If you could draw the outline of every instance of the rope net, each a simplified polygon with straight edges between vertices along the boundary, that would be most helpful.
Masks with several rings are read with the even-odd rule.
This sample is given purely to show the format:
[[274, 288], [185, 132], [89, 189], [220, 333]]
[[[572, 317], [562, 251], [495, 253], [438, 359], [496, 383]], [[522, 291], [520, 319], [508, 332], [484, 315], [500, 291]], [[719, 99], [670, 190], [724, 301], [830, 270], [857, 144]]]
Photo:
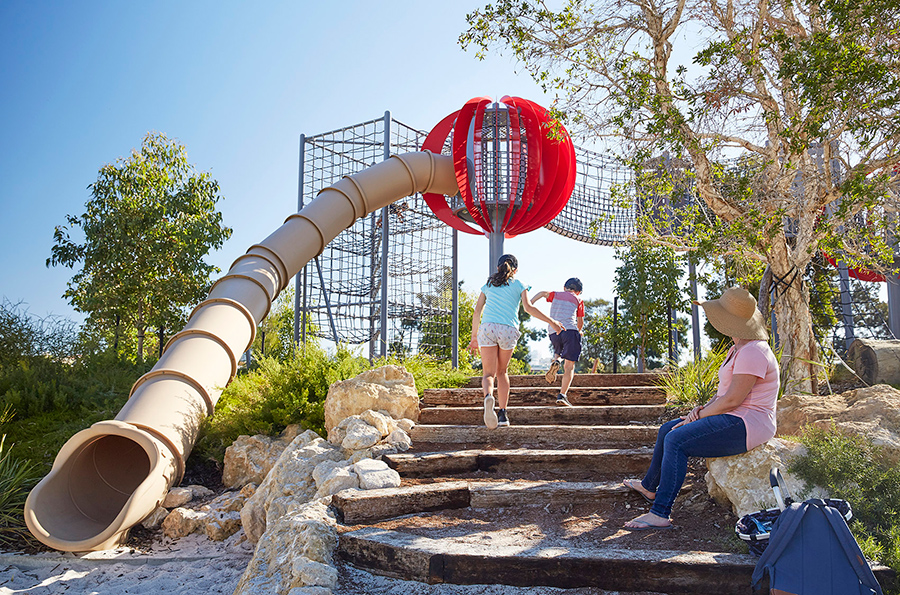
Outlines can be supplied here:
[[[351, 344], [369, 344], [369, 357], [381, 355], [381, 319], [383, 306], [382, 271], [387, 270], [387, 327], [384, 340], [389, 352], [402, 355], [418, 351], [449, 355], [452, 315], [452, 230], [433, 215], [421, 195], [416, 194], [359, 219], [327, 245], [322, 254], [306, 266], [302, 274], [301, 308], [307, 312], [312, 332], [317, 336], [336, 342]], [[380, 118], [363, 123], [305, 138], [303, 142], [301, 196], [304, 205], [312, 201], [318, 192], [345, 176], [353, 174], [384, 160], [386, 141], [391, 155], [417, 151], [426, 134], [395, 120]], [[387, 257], [383, 249], [385, 211], [387, 215]]]

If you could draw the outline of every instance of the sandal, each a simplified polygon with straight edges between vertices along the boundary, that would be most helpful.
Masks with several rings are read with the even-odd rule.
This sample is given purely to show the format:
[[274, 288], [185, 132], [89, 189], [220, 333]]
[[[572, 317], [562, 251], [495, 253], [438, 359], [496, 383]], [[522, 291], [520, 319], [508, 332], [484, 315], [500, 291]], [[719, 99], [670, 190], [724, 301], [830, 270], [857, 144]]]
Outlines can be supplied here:
[[[625, 529], [636, 531], [647, 530], [663, 530], [672, 529], [673, 526], [671, 522], [664, 525], [654, 525], [636, 518], [623, 525]], [[628, 523], [634, 524], [636, 526], [628, 526]]]
[[644, 493], [641, 488], [635, 486], [637, 485], [640, 486], [640, 480], [634, 479], [626, 479], [622, 482], [625, 487], [636, 492], [642, 496], [648, 503], [653, 504], [654, 502], [654, 498], [651, 498]]

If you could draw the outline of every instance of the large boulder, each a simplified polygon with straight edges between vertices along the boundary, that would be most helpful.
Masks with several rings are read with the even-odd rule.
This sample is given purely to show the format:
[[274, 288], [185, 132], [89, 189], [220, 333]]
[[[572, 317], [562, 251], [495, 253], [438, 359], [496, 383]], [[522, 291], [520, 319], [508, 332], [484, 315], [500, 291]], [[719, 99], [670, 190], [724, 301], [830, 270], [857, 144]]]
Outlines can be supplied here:
[[832, 425], [846, 433], [863, 435], [874, 444], [883, 447], [889, 460], [895, 464], [900, 461], [900, 391], [886, 385], [876, 385], [870, 387], [855, 389], [836, 395], [819, 396], [797, 395], [786, 395], [779, 400], [777, 415], [778, 436], [792, 436], [800, 434], [804, 426], [828, 427]]
[[280, 436], [275, 438], [262, 435], [248, 436], [244, 435], [240, 436], [226, 449], [224, 458], [223, 483], [227, 488], [238, 488], [251, 483], [260, 484], [272, 468], [285, 448], [300, 434], [301, 429], [299, 425], [290, 425]]
[[[706, 481], [710, 495], [720, 504], [731, 508], [736, 516], [741, 516], [776, 506], [776, 499], [770, 483], [770, 470], [774, 467], [779, 468], [785, 480], [788, 493], [794, 497], [805, 492], [806, 487], [803, 482], [786, 471], [791, 460], [805, 452], [805, 447], [798, 443], [777, 438], [773, 438], [766, 443], [740, 455], [706, 459], [707, 467]], [[813, 492], [812, 496], [825, 497], [827, 494]]]
[[350, 416], [359, 415], [369, 410], [386, 414], [395, 419], [407, 418], [413, 421], [418, 421], [419, 400], [413, 376], [401, 366], [389, 365], [366, 371], [351, 379], [333, 383], [329, 388], [324, 407], [326, 431], [330, 431], [342, 421]]

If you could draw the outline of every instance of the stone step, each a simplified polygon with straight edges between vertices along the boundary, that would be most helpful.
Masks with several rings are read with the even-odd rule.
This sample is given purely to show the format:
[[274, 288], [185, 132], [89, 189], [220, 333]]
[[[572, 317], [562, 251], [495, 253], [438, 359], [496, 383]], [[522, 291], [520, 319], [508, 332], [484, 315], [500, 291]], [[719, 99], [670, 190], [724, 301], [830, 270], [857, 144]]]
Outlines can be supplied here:
[[478, 472], [501, 474], [539, 472], [546, 476], [571, 473], [618, 474], [644, 473], [649, 465], [653, 453], [650, 447], [621, 449], [562, 449], [554, 450], [526, 449], [490, 450], [472, 449], [441, 452], [400, 453], [385, 455], [381, 458], [403, 477], [441, 477]]
[[339, 535], [338, 556], [355, 566], [387, 575], [425, 583], [478, 584], [500, 584], [514, 586], [546, 586], [569, 589], [590, 587], [616, 591], [650, 591], [660, 593], [715, 593], [721, 595], [750, 595], [750, 578], [757, 560], [752, 555], [717, 552], [625, 549], [606, 547], [536, 547], [532, 544], [519, 546], [437, 539], [375, 527], [367, 527]]
[[[608, 425], [627, 424], [633, 422], [653, 422], [659, 419], [665, 411], [665, 405], [624, 405], [563, 407], [552, 404], [548, 406], [520, 407], [508, 411], [517, 425], [535, 425], [539, 424], [560, 425]], [[436, 406], [421, 408], [419, 415], [418, 425], [434, 424], [449, 425], [483, 425], [483, 407], [458, 407]]]
[[520, 425], [512, 410], [510, 414], [512, 425], [492, 430], [483, 425], [415, 425], [409, 433], [413, 443], [469, 445], [529, 445], [551, 447], [627, 448], [654, 444], [658, 431], [657, 426], [632, 425], [610, 426], [538, 425]]
[[[628, 374], [575, 374], [572, 384], [573, 387], [645, 386], [655, 386], [659, 383], [661, 374], [654, 373]], [[530, 375], [510, 375], [510, 387], [535, 387], [552, 386], [559, 387], [561, 382], [561, 373], [553, 384], [547, 383], [542, 373]], [[481, 388], [481, 377], [471, 377], [462, 388]]]
[[347, 489], [332, 496], [332, 505], [345, 525], [368, 524], [404, 515], [465, 507], [492, 508], [533, 506], [545, 508], [577, 502], [582, 505], [598, 505], [612, 498], [642, 502], [640, 495], [626, 488], [619, 482], [518, 481], [449, 481], [371, 490]]
[[[666, 400], [665, 390], [657, 387], [639, 386], [637, 387], [583, 387], [570, 389], [567, 394], [569, 402], [575, 405], [657, 405], [664, 404]], [[481, 388], [458, 388], [452, 389], [437, 388], [424, 390], [422, 403], [427, 406], [441, 405], [470, 407], [482, 404], [484, 399]], [[509, 406], [543, 406], [554, 405], [558, 391], [552, 387], [523, 387], [510, 389]]]

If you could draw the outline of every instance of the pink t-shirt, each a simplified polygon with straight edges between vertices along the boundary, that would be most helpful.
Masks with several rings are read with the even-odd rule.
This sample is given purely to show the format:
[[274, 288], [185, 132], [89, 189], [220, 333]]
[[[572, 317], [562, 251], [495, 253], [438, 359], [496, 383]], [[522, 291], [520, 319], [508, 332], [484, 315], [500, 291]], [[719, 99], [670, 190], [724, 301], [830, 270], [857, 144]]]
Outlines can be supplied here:
[[779, 366], [774, 354], [766, 341], [756, 340], [749, 341], [741, 340], [730, 349], [725, 362], [719, 371], [719, 386], [716, 398], [726, 393], [731, 383], [734, 374], [749, 374], [758, 378], [750, 393], [740, 405], [727, 413], [742, 418], [745, 424], [747, 448], [749, 450], [764, 443], [775, 436], [776, 428], [776, 406], [779, 384]]

